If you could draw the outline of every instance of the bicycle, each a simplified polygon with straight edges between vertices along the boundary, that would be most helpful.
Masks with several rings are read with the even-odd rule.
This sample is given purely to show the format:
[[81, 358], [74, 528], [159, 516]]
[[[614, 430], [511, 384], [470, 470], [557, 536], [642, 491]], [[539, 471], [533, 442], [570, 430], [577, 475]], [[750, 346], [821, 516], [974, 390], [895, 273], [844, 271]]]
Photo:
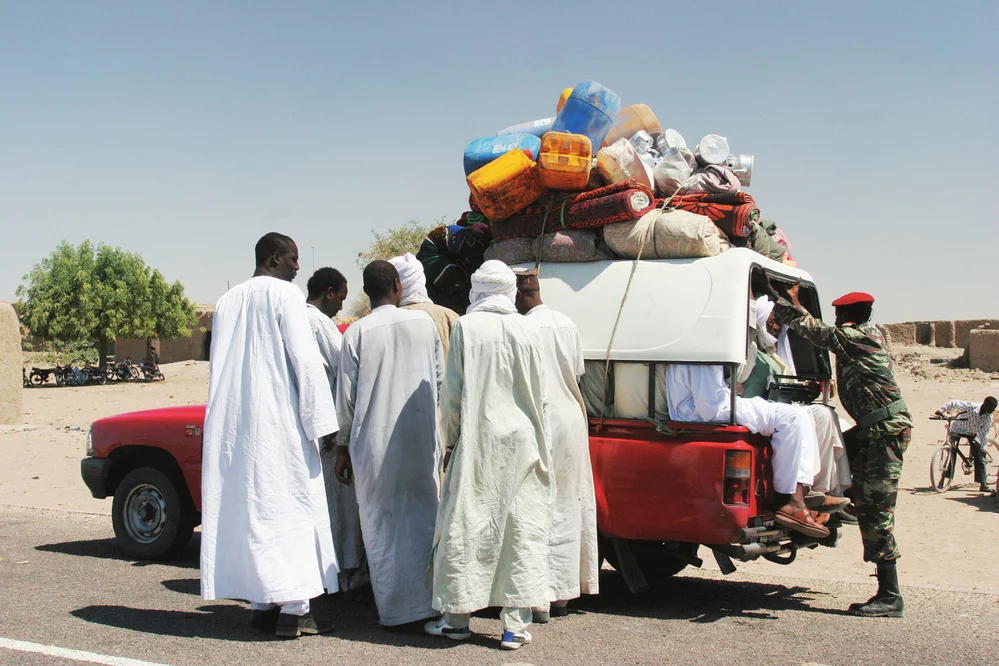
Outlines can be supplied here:
[[[943, 493], [951, 487], [956, 471], [957, 462], [959, 458], [964, 476], [974, 473], [974, 463], [971, 454], [966, 455], [960, 450], [961, 439], [967, 440], [970, 448], [972, 442], [977, 436], [973, 434], [965, 434], [951, 433], [951, 424], [956, 421], [963, 421], [968, 420], [955, 417], [941, 416], [931, 416], [930, 420], [946, 421], [945, 436], [942, 445], [934, 453], [930, 463], [931, 485], [936, 492]], [[990, 449], [996, 449], [999, 457], [999, 444], [996, 437], [992, 437], [984, 446], [982, 452], [988, 477], [995, 478], [996, 468]], [[994, 423], [993, 430], [993, 436], [998, 430]]]

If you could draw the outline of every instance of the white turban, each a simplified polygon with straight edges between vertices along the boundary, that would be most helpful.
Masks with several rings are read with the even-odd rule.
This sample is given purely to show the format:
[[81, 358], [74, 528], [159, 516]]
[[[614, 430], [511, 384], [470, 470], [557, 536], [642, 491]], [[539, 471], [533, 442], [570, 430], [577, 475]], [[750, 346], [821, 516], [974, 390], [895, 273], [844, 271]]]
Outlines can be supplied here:
[[516, 294], [516, 277], [509, 265], [497, 260], [490, 260], [483, 263], [480, 267], [471, 277], [470, 306], [466, 312], [481, 311], [486, 311], [504, 314], [511, 314], [516, 312], [515, 302]]
[[758, 339], [765, 348], [770, 348], [775, 347], [777, 343], [777, 339], [768, 332], [767, 327], [767, 323], [774, 308], [774, 303], [770, 301], [766, 295], [759, 297], [756, 301], [756, 322]]
[[401, 304], [403, 306], [418, 303], [431, 303], [426, 287], [426, 280], [423, 265], [411, 252], [404, 255], [394, 257], [388, 260], [397, 270], [403, 290]]

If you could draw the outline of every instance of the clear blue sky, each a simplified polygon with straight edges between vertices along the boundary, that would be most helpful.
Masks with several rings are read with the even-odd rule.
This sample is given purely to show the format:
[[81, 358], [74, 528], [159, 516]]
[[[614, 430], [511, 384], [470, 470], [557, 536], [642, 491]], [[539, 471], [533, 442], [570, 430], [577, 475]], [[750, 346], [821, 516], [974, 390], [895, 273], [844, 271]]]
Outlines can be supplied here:
[[462, 213], [468, 199], [460, 160], [466, 142], [512, 124], [552, 115], [560, 90], [589, 77], [619, 92], [625, 104], [645, 102], [692, 143], [709, 131], [728, 136], [734, 152], [757, 155], [752, 192], [766, 217], [775, 218], [792, 239], [795, 259], [819, 281], [824, 310], [841, 291], [874, 292], [879, 321], [997, 316], [999, 93], [996, 59], [999, 5], [993, 2], [805, 3], [531, 2], [453, 3], [190, 2], [0, 1], [0, 212], [5, 260], [0, 267], [0, 299], [12, 299], [22, 276], [62, 239], [102, 241], [141, 253], [148, 263], [184, 283], [192, 300], [210, 302], [253, 272], [252, 247], [259, 235], [274, 229], [295, 237], [302, 252], [301, 285], [312, 271], [311, 245], [318, 265], [336, 266], [347, 273], [353, 295], [361, 291], [355, 257], [375, 229]]

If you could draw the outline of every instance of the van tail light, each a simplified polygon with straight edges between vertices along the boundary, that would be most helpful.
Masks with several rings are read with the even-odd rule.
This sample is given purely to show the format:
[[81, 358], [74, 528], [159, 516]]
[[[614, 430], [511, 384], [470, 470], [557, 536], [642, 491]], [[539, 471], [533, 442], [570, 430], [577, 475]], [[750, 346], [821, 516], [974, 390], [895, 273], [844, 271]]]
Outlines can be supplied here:
[[752, 451], [727, 451], [725, 455], [725, 468], [723, 502], [728, 505], [749, 505], [751, 484]]

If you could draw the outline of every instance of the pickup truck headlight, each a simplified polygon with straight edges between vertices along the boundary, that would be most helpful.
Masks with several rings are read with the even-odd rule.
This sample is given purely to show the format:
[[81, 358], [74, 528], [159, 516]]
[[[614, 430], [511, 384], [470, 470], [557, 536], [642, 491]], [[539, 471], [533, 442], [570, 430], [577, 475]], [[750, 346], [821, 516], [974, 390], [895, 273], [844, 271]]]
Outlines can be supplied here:
[[93, 457], [95, 452], [94, 447], [93, 430], [91, 427], [88, 431], [86, 443], [86, 456]]

